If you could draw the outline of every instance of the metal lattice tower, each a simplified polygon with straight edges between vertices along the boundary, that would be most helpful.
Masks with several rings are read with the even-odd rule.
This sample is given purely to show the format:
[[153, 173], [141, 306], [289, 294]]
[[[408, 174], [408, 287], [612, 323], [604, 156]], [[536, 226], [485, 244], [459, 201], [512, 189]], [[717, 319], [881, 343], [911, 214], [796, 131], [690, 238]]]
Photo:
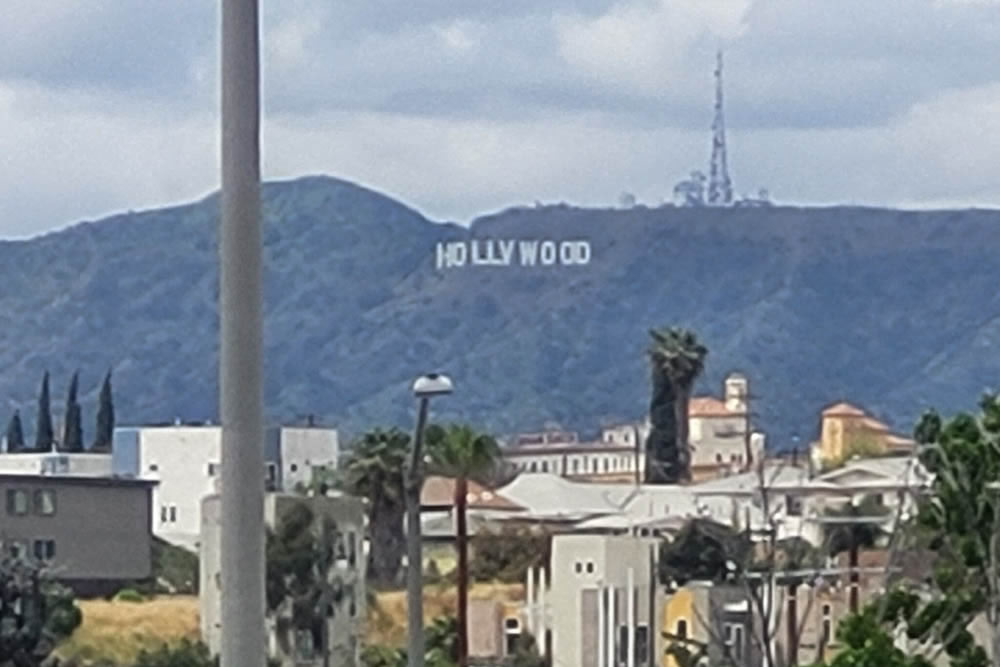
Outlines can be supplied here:
[[715, 206], [723, 206], [730, 205], [733, 200], [732, 186], [728, 172], [726, 149], [724, 116], [723, 109], [723, 56], [721, 50], [717, 54], [716, 68], [714, 73], [716, 85], [713, 124], [712, 128], [713, 134], [707, 204]]

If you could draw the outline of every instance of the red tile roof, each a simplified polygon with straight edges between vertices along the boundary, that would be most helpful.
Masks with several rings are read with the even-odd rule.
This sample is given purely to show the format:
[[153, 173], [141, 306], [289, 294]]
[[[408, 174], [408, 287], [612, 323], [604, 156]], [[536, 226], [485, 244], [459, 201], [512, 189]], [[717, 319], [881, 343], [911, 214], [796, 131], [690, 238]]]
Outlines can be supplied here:
[[863, 410], [847, 402], [839, 402], [830, 406], [823, 410], [822, 414], [824, 417], [829, 416], [842, 416], [863, 417], [867, 416]]
[[688, 411], [689, 417], [731, 417], [741, 414], [728, 409], [723, 401], [714, 397], [708, 396], [702, 397], [694, 397], [690, 399]]
[[[505, 497], [470, 480], [468, 484], [467, 507], [471, 509], [486, 509], [515, 511], [525, 509]], [[439, 476], [429, 476], [425, 481], [421, 494], [421, 505], [425, 507], [439, 507], [452, 506], [454, 501], [455, 479]]]

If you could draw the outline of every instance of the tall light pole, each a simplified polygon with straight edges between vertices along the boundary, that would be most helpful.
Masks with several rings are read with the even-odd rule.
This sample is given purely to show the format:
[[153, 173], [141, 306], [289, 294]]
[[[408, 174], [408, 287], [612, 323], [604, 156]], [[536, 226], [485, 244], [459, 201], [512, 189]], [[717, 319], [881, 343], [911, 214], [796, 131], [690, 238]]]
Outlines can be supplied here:
[[453, 393], [452, 381], [446, 376], [438, 374], [428, 374], [414, 380], [412, 390], [419, 403], [417, 421], [410, 458], [405, 477], [405, 496], [407, 527], [407, 602], [408, 624], [408, 667], [424, 667], [424, 636], [422, 558], [422, 541], [420, 515], [421, 504], [420, 499], [423, 483], [423, 437], [431, 397]]
[[220, 246], [220, 408], [222, 428], [221, 553], [221, 667], [265, 667], [265, 581], [263, 503], [264, 485], [262, 399], [260, 188], [259, 20], [257, 0], [222, 0], [221, 31], [221, 155], [222, 175]]

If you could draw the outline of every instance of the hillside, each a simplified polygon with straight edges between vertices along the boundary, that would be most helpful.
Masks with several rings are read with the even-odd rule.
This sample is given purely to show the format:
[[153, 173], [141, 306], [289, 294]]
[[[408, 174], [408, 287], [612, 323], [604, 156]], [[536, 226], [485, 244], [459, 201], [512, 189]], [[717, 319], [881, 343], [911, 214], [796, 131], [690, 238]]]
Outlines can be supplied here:
[[[431, 222], [412, 209], [372, 191], [329, 178], [314, 177], [265, 186], [267, 404], [272, 420], [315, 414], [352, 432], [376, 424], [411, 424], [408, 380], [428, 368], [449, 371], [459, 388], [455, 396], [435, 403], [436, 418], [471, 420], [502, 433], [554, 421], [580, 430], [644, 414], [649, 386], [643, 351], [648, 326], [673, 323], [694, 327], [712, 350], [702, 390], [717, 391], [723, 374], [737, 368], [749, 374], [758, 414], [778, 445], [814, 437], [818, 409], [843, 397], [863, 405], [904, 431], [928, 404], [949, 410], [967, 406], [998, 377], [1000, 332], [1000, 213], [984, 211], [914, 212], [853, 208], [696, 210], [675, 208], [603, 210], [553, 206], [510, 210], [476, 220], [469, 229]], [[90, 438], [97, 385], [105, 368], [113, 367], [119, 423], [216, 418], [216, 196], [192, 205], [121, 215], [26, 241], [0, 243], [0, 389], [8, 413], [21, 407], [30, 432], [38, 383], [46, 367], [53, 372], [56, 409], [73, 368], [83, 373], [85, 424]], [[591, 259], [581, 266], [469, 266], [438, 271], [434, 257], [438, 241], [543, 238], [590, 241]]]

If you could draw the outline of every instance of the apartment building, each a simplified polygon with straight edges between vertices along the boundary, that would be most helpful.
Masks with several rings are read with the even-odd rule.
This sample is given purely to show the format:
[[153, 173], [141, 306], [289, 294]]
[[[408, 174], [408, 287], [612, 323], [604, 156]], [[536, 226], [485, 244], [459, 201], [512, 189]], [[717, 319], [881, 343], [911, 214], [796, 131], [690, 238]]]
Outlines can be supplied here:
[[[116, 476], [157, 481], [153, 501], [152, 529], [155, 535], [175, 545], [196, 551], [201, 523], [201, 500], [218, 490], [221, 460], [222, 428], [216, 425], [175, 425], [165, 426], [124, 427], [115, 429], [112, 458], [112, 474]], [[265, 429], [265, 468], [262, 472], [269, 490], [292, 490], [309, 482], [314, 468], [334, 469], [337, 464], [339, 446], [337, 430], [313, 426], [299, 427], [282, 426]]]
[[5, 502], [0, 540], [8, 553], [25, 555], [45, 563], [57, 579], [72, 587], [81, 595], [101, 595], [111, 593], [130, 583], [150, 579], [152, 571], [150, 518], [154, 481], [117, 479], [88, 476], [61, 476], [0, 473], [0, 494]]

